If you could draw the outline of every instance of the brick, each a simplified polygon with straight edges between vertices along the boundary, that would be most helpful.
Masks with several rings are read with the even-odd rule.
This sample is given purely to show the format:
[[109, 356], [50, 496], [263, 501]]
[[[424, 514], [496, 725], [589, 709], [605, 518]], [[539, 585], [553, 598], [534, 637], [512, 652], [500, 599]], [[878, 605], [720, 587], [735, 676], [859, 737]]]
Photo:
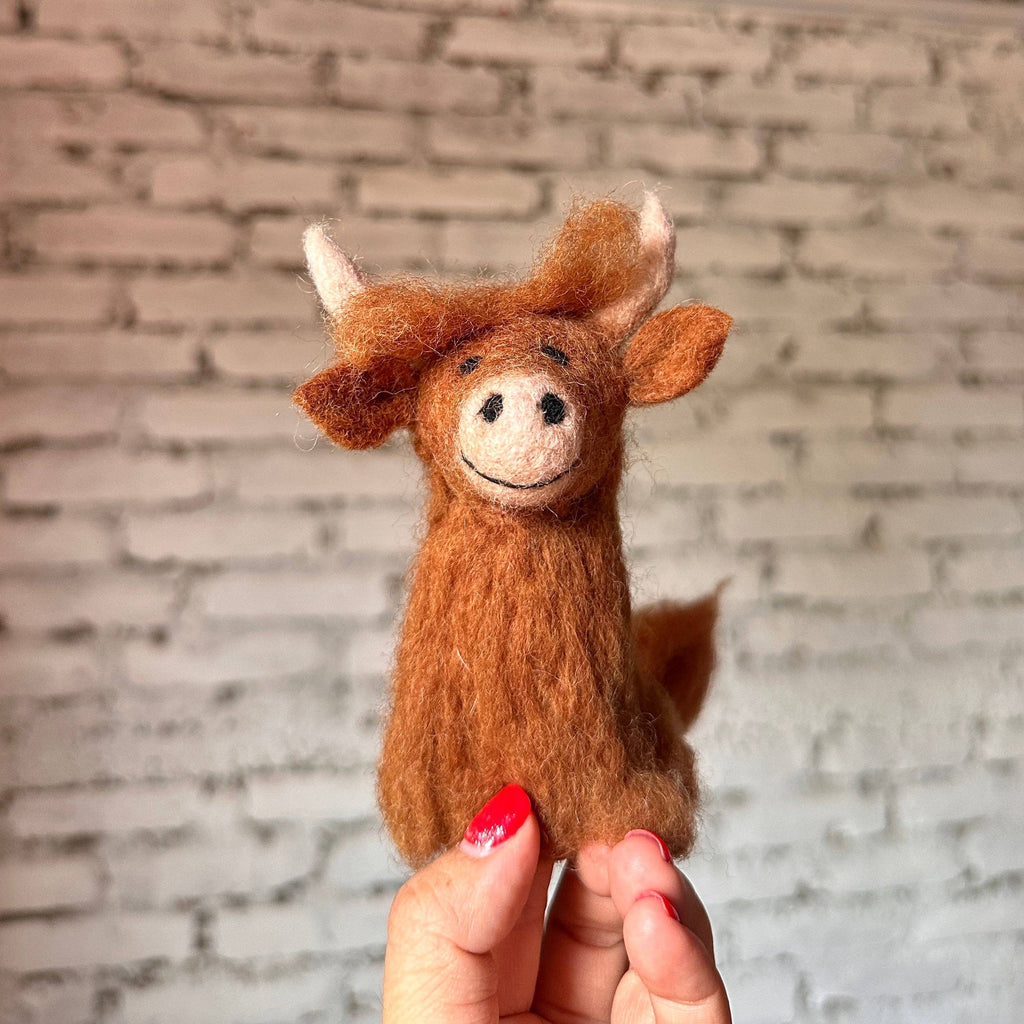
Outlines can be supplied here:
[[510, 64], [600, 64], [606, 60], [609, 52], [609, 31], [602, 26], [585, 22], [502, 21], [484, 18], [464, 17], [457, 21], [445, 48], [445, 56], [449, 59]]
[[948, 586], [953, 592], [980, 593], [998, 593], [1024, 590], [1024, 547], [999, 548], [961, 551], [950, 559], [947, 565]]
[[[336, 223], [329, 224], [332, 235], [342, 247], [356, 258], [372, 273], [435, 265], [440, 259], [439, 226], [428, 221], [403, 218], [383, 219], [347, 215]], [[297, 269], [306, 267], [301, 245], [301, 234], [310, 221], [308, 217], [292, 216], [256, 217], [253, 222], [251, 246], [253, 258], [261, 263]], [[501, 225], [502, 231], [515, 233], [519, 226], [505, 223]]]
[[414, 154], [413, 121], [401, 115], [354, 110], [312, 108], [292, 109], [264, 106], [225, 107], [217, 111], [216, 117], [230, 127], [246, 150], [264, 154], [336, 159], [360, 159], [398, 160]]
[[1024, 301], [1016, 289], [1002, 289], [981, 285], [955, 281], [947, 283], [925, 283], [913, 285], [896, 285], [883, 290], [873, 289], [868, 297], [869, 307], [877, 318], [888, 324], [903, 324], [919, 329], [921, 325], [938, 324], [982, 325], [991, 324], [1002, 324], [1024, 312]]
[[251, 777], [247, 782], [246, 806], [249, 816], [259, 821], [350, 822], [375, 818], [376, 811], [373, 774], [365, 771], [351, 775], [337, 775], [321, 773], [308, 773]]
[[847, 184], [794, 181], [780, 178], [770, 178], [762, 182], [737, 182], [728, 184], [721, 205], [721, 214], [728, 220], [740, 223], [753, 223], [801, 227], [807, 225], [846, 225], [862, 219], [872, 208], [874, 201], [856, 186]]
[[375, 60], [346, 60], [341, 62], [335, 87], [336, 96], [343, 104], [405, 111], [428, 112], [451, 110], [466, 113], [495, 113], [501, 100], [502, 90], [500, 77], [489, 69], [470, 67], [454, 67], [442, 64], [425, 64]]
[[24, 144], [15, 152], [0, 152], [0, 201], [23, 203], [83, 201], [110, 198], [114, 192], [114, 187], [105, 170], [88, 163], [73, 162], [56, 153], [47, 153], [42, 146], [29, 148], [29, 144]]
[[956, 183], [928, 182], [912, 188], [891, 188], [885, 192], [884, 204], [889, 217], [893, 222], [915, 224], [932, 230], [946, 228], [1001, 232], [1024, 228], [1024, 198], [1018, 192], [972, 189]]
[[966, 108], [959, 90], [948, 86], [886, 87], [872, 96], [871, 121], [873, 127], [887, 133], [952, 136], [969, 134], [970, 128]]
[[724, 427], [731, 432], [754, 433], [778, 431], [819, 431], [832, 432], [870, 428], [872, 421], [872, 397], [866, 390], [839, 388], [816, 388], [804, 391], [763, 390], [733, 397]]
[[[687, 859], [685, 872], [706, 906], [722, 908], [723, 904], [738, 900], [770, 899], [792, 895], [813, 869], [807, 848], [748, 849], [728, 852], [717, 848], [705, 831], [699, 839], [696, 851]], [[716, 920], [721, 920], [720, 914], [715, 914]]]
[[0, 696], [31, 696], [38, 697], [61, 696], [99, 689], [101, 685], [102, 674], [99, 657], [93, 647], [81, 644], [60, 646], [7, 641], [0, 648], [0, 662], [4, 666], [0, 676]]
[[953, 482], [953, 458], [948, 446], [928, 444], [916, 441], [832, 439], [825, 443], [811, 444], [798, 473], [804, 481], [849, 487], [856, 486], [904, 486]]
[[378, 451], [350, 452], [332, 448], [324, 442], [311, 451], [290, 450], [286, 452], [240, 453], [216, 460], [214, 470], [219, 490], [236, 495], [245, 502], [337, 501], [341, 499], [363, 499], [398, 498], [418, 505], [422, 497], [420, 468], [408, 449], [386, 448]]
[[19, 442], [41, 439], [57, 439], [61, 440], [98, 438], [115, 433], [121, 417], [121, 402], [116, 394], [106, 390], [87, 393], [75, 388], [42, 386], [21, 388], [0, 392], [0, 441]]
[[[0, 324], [41, 324], [74, 323], [95, 324], [106, 319], [111, 301], [109, 281], [103, 276], [45, 272], [29, 274], [0, 274]], [[60, 301], [53, 301], [57, 295]]]
[[150, 687], [175, 686], [211, 687], [232, 683], [281, 678], [307, 674], [321, 664], [320, 646], [311, 632], [261, 629], [258, 633], [187, 637], [163, 644], [136, 641], [127, 643], [122, 650], [126, 677], [132, 685]]
[[1013, 134], [999, 138], [988, 138], [972, 132], [967, 138], [931, 141], [925, 146], [926, 162], [932, 174], [940, 176], [951, 176], [964, 186], [985, 189], [991, 187], [1007, 190], [1019, 189], [1024, 179], [1024, 148]]
[[322, 208], [332, 206], [337, 173], [331, 165], [299, 164], [289, 160], [251, 159], [240, 161], [218, 161], [203, 157], [185, 157], [159, 163], [152, 171], [152, 197], [155, 204], [173, 206], [219, 206], [234, 212], [261, 209]]
[[1013, 239], [993, 237], [978, 237], [970, 239], [967, 243], [967, 262], [972, 275], [984, 280], [1007, 281], [1024, 281], [1024, 242]]
[[851, 542], [864, 530], [871, 510], [846, 501], [824, 500], [818, 496], [808, 495], [802, 498], [766, 498], [742, 503], [735, 500], [722, 504], [718, 528], [727, 540], [737, 542], [772, 539], [841, 539]]
[[109, 854], [106, 860], [110, 876], [111, 899], [119, 904], [138, 907], [170, 907], [187, 900], [244, 895], [250, 898], [268, 896], [281, 887], [295, 882], [311, 871], [315, 855], [315, 838], [308, 830], [278, 830], [262, 839], [242, 831], [226, 830], [182, 844], [168, 845], [156, 850], [135, 848]]
[[58, 261], [197, 264], [225, 262], [231, 257], [235, 238], [232, 226], [213, 216], [166, 214], [140, 209], [94, 208], [87, 211], [43, 213], [36, 218], [32, 235], [35, 250], [46, 259]]
[[721, 548], [713, 549], [708, 547], [673, 553], [669, 558], [664, 549], [652, 547], [635, 555], [631, 560], [630, 571], [636, 605], [663, 600], [686, 601], [704, 598], [721, 584], [728, 583], [730, 598], [737, 601], [753, 601], [760, 595], [764, 558], [760, 553], [741, 556]]
[[756, 85], [741, 83], [726, 79], [709, 92], [705, 101], [704, 118], [712, 123], [794, 128], [816, 128], [830, 131], [851, 130], [856, 126], [857, 98], [854, 88], [842, 86], [803, 88], [776, 82]]
[[167, 378], [181, 377], [196, 371], [197, 355], [194, 339], [183, 335], [145, 335], [132, 332], [111, 331], [102, 333], [82, 332], [63, 334], [20, 333], [0, 337], [0, 365], [12, 379], [29, 378], [65, 379], [70, 378], [100, 379]]
[[1019, 931], [1020, 914], [1024, 908], [1024, 901], [1018, 888], [1006, 893], [996, 890], [991, 890], [974, 894], [967, 900], [946, 901], [932, 908], [917, 921], [914, 931], [914, 940], [919, 941], [929, 941], [941, 938], [958, 938], [964, 935], [984, 935], [990, 933], [1013, 933]]
[[382, 582], [368, 575], [357, 577], [350, 573], [338, 572], [286, 570], [273, 572], [255, 573], [231, 572], [205, 580], [197, 587], [196, 600], [203, 611], [212, 618], [253, 619], [347, 619], [360, 621], [374, 618], [391, 606]]
[[757, 72], [766, 69], [770, 56], [770, 39], [768, 35], [741, 34], [736, 32], [687, 26], [664, 25], [650, 26], [633, 26], [623, 33], [621, 44], [622, 60], [629, 66], [645, 71], [679, 70], [693, 72]]
[[662, 548], [694, 542], [701, 538], [702, 528], [700, 509], [695, 503], [682, 503], [655, 495], [639, 500], [631, 494], [621, 511], [626, 542], [631, 548], [638, 549], [658, 547]]
[[837, 323], [853, 316], [861, 309], [862, 297], [848, 282], [811, 281], [790, 275], [780, 280], [743, 279], [711, 276], [702, 279], [697, 289], [690, 281], [677, 290], [670, 291], [666, 305], [676, 301], [703, 301], [729, 311], [738, 322], [751, 326], [762, 323], [798, 325], [805, 330], [808, 324]]
[[918, 40], [911, 38], [869, 38], [865, 39], [833, 37], [809, 40], [799, 49], [791, 65], [793, 71], [799, 76], [825, 80], [917, 82], [927, 80], [931, 70], [928, 51]]
[[529, 177], [506, 172], [457, 170], [424, 172], [416, 169], [401, 168], [366, 171], [359, 176], [358, 193], [361, 207], [378, 212], [505, 216], [521, 216], [535, 211], [539, 205], [540, 196], [537, 183]]
[[917, 379], [928, 375], [942, 364], [955, 358], [956, 340], [939, 334], [935, 337], [886, 333], [875, 334], [808, 332], [799, 334], [790, 350], [789, 372], [796, 377], [806, 376], [823, 379]]
[[1024, 347], [1020, 343], [1019, 333], [1014, 332], [982, 332], [972, 336], [965, 344], [966, 361], [973, 369], [985, 374], [1002, 375], [1013, 375], [1024, 371]]
[[169, 43], [141, 47], [132, 74], [133, 84], [158, 91], [165, 95], [190, 99], [237, 100], [244, 102], [314, 100], [320, 91], [315, 84], [312, 57], [232, 52], [186, 44]]
[[911, 636], [919, 644], [927, 649], [948, 650], [967, 646], [986, 649], [1020, 645], [1024, 636], [1024, 609], [1018, 607], [988, 606], [949, 606], [918, 609], [913, 615], [910, 625]]
[[137, 1024], [173, 1024], [184, 1019], [198, 1023], [229, 1019], [236, 1024], [265, 1024], [269, 1021], [314, 1017], [327, 1006], [340, 1005], [342, 1000], [337, 967], [304, 969], [266, 978], [242, 978], [226, 971], [214, 977], [208, 970], [194, 977], [182, 977], [146, 987], [124, 987], [119, 992], [120, 1002], [125, 1018]]
[[965, 537], [1008, 536], [1018, 534], [1024, 527], [1024, 521], [1013, 502], [1003, 498], [969, 497], [946, 495], [935, 495], [912, 501], [904, 500], [882, 508], [881, 517], [883, 531], [894, 538], [910, 541], [949, 537]]
[[419, 511], [407, 505], [383, 507], [378, 504], [371, 507], [346, 509], [342, 525], [345, 549], [350, 551], [383, 554], [411, 555], [416, 550], [419, 532]]
[[719, 839], [725, 849], [737, 849], [746, 846], [778, 845], [800, 841], [809, 836], [824, 837], [827, 833], [855, 837], [881, 832], [885, 823], [885, 809], [881, 794], [865, 795], [842, 790], [824, 792], [812, 791], [786, 795], [786, 799], [780, 799], [778, 794], [756, 794], [740, 806], [731, 806], [725, 818]]
[[926, 593], [932, 588], [932, 578], [929, 560], [924, 553], [907, 550], [884, 551], [804, 552], [788, 551], [780, 557], [772, 587], [776, 594], [815, 600], [872, 600]]
[[451, 221], [444, 222], [441, 228], [441, 248], [444, 271], [498, 272], [508, 274], [521, 273], [524, 266], [529, 266], [542, 243], [545, 234], [537, 224], [478, 221]]
[[111, 538], [109, 529], [100, 523], [82, 519], [71, 519], [66, 517], [37, 519], [19, 517], [0, 520], [0, 566], [7, 567], [47, 564], [94, 564], [109, 561], [111, 552]]
[[202, 324], [227, 326], [276, 323], [291, 328], [299, 318], [304, 318], [312, 299], [308, 296], [304, 297], [293, 276], [268, 272], [247, 271], [227, 274], [188, 274], [164, 277], [151, 276], [134, 279], [131, 288], [135, 308], [141, 321], [148, 324]]
[[670, 486], [747, 485], [751, 486], [785, 481], [791, 473], [790, 461], [784, 451], [770, 444], [762, 437], [728, 437], [721, 435], [696, 436], [682, 451], [678, 446], [650, 445], [642, 457], [656, 480]]
[[889, 424], [926, 429], [989, 428], [1024, 428], [1024, 399], [1020, 392], [990, 387], [969, 389], [944, 386], [932, 386], [919, 388], [898, 388], [887, 391], [882, 400], [882, 419]]
[[937, 824], [972, 820], [1005, 815], [1008, 809], [1020, 803], [1014, 799], [1019, 796], [1020, 782], [1014, 777], [995, 773], [982, 764], [963, 767], [951, 777], [931, 782], [906, 782], [897, 790], [896, 801], [899, 819], [905, 828], [928, 828]]
[[689, 111], [696, 108], [700, 98], [699, 87], [695, 82], [678, 75], [666, 75], [653, 84], [645, 81], [639, 76], [617, 69], [600, 71], [554, 66], [534, 68], [532, 99], [538, 115], [546, 119], [552, 117], [583, 117], [610, 120], [635, 117], [645, 120], [686, 120]]
[[87, 1024], [93, 1012], [94, 994], [94, 984], [65, 975], [58, 980], [50, 979], [41, 983], [24, 985], [18, 996], [18, 1010], [27, 1014], [32, 1024]]
[[915, 176], [920, 170], [919, 159], [909, 141], [879, 134], [818, 132], [807, 136], [778, 139], [777, 158], [778, 166], [783, 171], [803, 175], [865, 180], [891, 180]]
[[318, 520], [289, 513], [247, 510], [243, 511], [212, 508], [199, 511], [150, 516], [132, 515], [125, 522], [125, 543], [127, 552], [134, 558], [143, 561], [181, 561], [202, 563], [243, 562], [289, 557], [307, 559], [319, 551], [321, 529]]
[[831, 655], [870, 652], [878, 656], [891, 653], [902, 645], [903, 637], [884, 608], [844, 608], [843, 609], [821, 608], [792, 610], [780, 608], [756, 612], [742, 621], [742, 641], [744, 650], [761, 657], [776, 657], [784, 655]]
[[431, 119], [427, 128], [428, 148], [440, 160], [462, 163], [524, 167], [582, 168], [589, 162], [592, 145], [589, 129], [584, 125], [526, 119], [448, 117]]
[[678, 230], [675, 263], [677, 272], [723, 274], [738, 273], [767, 274], [780, 270], [784, 259], [781, 238], [774, 232], [756, 229], [691, 227]]
[[728, 971], [728, 991], [731, 1012], [739, 1019], [757, 1020], [767, 1024], [783, 1024], [795, 1018], [798, 981], [796, 973], [793, 969], [774, 963], [753, 964], [746, 963], [741, 965], [731, 965]]
[[233, 379], [249, 382], [276, 383], [285, 386], [294, 385], [298, 377], [310, 371], [323, 355], [326, 340], [318, 337], [298, 338], [283, 333], [249, 332], [229, 332], [209, 336], [204, 344], [204, 351], [217, 371]]
[[209, 827], [236, 814], [239, 806], [235, 793], [223, 790], [212, 797], [205, 795], [195, 783], [154, 784], [150, 782], [144, 785], [119, 785], [114, 787], [24, 792], [15, 795], [10, 806], [9, 821], [15, 835], [25, 838], [47, 838], [62, 839], [75, 836], [108, 835], [123, 836], [138, 832], [162, 832]]
[[863, 277], [900, 278], [929, 276], [952, 269], [958, 242], [900, 228], [874, 225], [870, 227], [846, 227], [840, 231], [826, 230], [811, 230], [801, 244], [797, 256], [798, 264], [813, 271]]
[[389, 675], [393, 666], [394, 652], [398, 641], [393, 624], [383, 628], [361, 628], [350, 640], [346, 648], [343, 663], [346, 672], [354, 678], [377, 680], [378, 686], [381, 679]]
[[[695, 181], [686, 176], [673, 177], [653, 176], [636, 167], [628, 168], [609, 168], [601, 170], [575, 173], [571, 176], [558, 176], [552, 183], [552, 208], [565, 212], [576, 200], [598, 196], [610, 196], [637, 208], [642, 205], [644, 188], [658, 187], [662, 201], [676, 222], [705, 219], [710, 205], [709, 194], [716, 185], [703, 181]], [[552, 222], [551, 231], [557, 226]]]
[[828, 890], [839, 893], [878, 891], [894, 887], [915, 888], [920, 885], [952, 882], [961, 871], [954, 842], [943, 843], [931, 834], [912, 834], [897, 840], [873, 838], [831, 850], [829, 856], [818, 863], [815, 882]]
[[302, 50], [318, 53], [327, 48], [343, 53], [379, 53], [391, 57], [416, 58], [424, 41], [427, 23], [422, 17], [405, 12], [381, 10], [314, 0], [275, 0], [256, 8], [248, 31], [260, 45]]
[[25, 861], [7, 860], [0, 862], [0, 914], [24, 913], [94, 907], [99, 901], [101, 891], [98, 864], [89, 857], [67, 857], [66, 858]]
[[74, 629], [93, 626], [101, 627], [122, 625], [150, 627], [165, 624], [170, 617], [175, 597], [175, 588], [169, 579], [138, 576], [122, 572], [71, 576], [66, 578], [6, 579], [0, 582], [0, 616], [9, 628], [29, 630]]
[[328, 887], [337, 892], [348, 892], [364, 890], [385, 885], [397, 887], [409, 877], [409, 871], [399, 859], [394, 847], [387, 839], [382, 828], [378, 827], [341, 837], [327, 859], [323, 876]]
[[72, 86], [103, 87], [115, 88], [122, 83], [126, 70], [125, 60], [118, 47], [105, 43], [80, 43], [54, 39], [11, 37], [0, 37], [0, 85], [16, 88], [34, 87], [61, 88]]
[[205, 493], [208, 485], [203, 463], [197, 460], [154, 455], [133, 455], [111, 450], [59, 451], [27, 453], [9, 461], [5, 472], [7, 501], [23, 505], [64, 504], [71, 505], [131, 502], [156, 503], [171, 500], [195, 499]]
[[15, 137], [58, 143], [108, 144], [155, 147], [200, 145], [204, 137], [196, 110], [167, 100], [121, 93], [78, 93], [50, 95], [26, 93], [0, 97], [0, 120], [14, 126]]
[[287, 395], [277, 391], [256, 391], [219, 389], [156, 393], [143, 402], [138, 415], [140, 427], [148, 436], [166, 441], [171, 440], [191, 442], [240, 442], [244, 439], [289, 438], [294, 436], [299, 414], [291, 405]]
[[610, 145], [613, 162], [620, 164], [636, 163], [651, 170], [724, 177], [743, 177], [752, 175], [761, 164], [763, 157], [760, 145], [752, 136], [745, 134], [727, 134], [710, 130], [640, 125], [622, 125], [611, 128]]
[[186, 0], [134, 0], [128, 7], [116, 0], [48, 0], [37, 12], [37, 25], [43, 32], [98, 34], [120, 36], [133, 39], [165, 36], [217, 39], [225, 35], [222, 12], [216, 5], [195, 5]]
[[191, 949], [192, 919], [187, 915], [123, 914], [92, 916], [82, 918], [29, 921], [0, 925], [0, 959], [9, 970], [16, 972], [68, 969], [158, 959], [183, 959]]
[[390, 892], [384, 894], [346, 902], [344, 913], [326, 901], [315, 905], [259, 906], [236, 910], [228, 909], [220, 914], [214, 928], [214, 947], [220, 955], [233, 959], [289, 956], [300, 953], [341, 953], [370, 948], [383, 947], [385, 940], [385, 922], [392, 898]]
[[984, 879], [1021, 871], [1021, 846], [1022, 824], [1018, 816], [1014, 816], [1015, 820], [995, 820], [984, 822], [972, 829], [965, 842], [965, 852], [967, 860], [978, 876]]
[[957, 450], [954, 454], [957, 482], [969, 484], [1001, 484], [1017, 488], [1024, 477], [1024, 449], [1018, 440], [1000, 442], [992, 441]]

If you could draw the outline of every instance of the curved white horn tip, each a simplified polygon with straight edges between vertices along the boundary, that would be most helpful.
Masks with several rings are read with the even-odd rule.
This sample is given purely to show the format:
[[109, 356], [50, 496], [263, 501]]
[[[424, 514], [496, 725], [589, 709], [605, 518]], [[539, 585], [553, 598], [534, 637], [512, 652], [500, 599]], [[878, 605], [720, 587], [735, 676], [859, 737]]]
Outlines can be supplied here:
[[350, 257], [342, 251], [328, 234], [323, 223], [308, 226], [303, 234], [303, 247], [309, 271], [315, 287], [328, 313], [337, 313], [354, 294], [365, 287], [365, 281]]
[[644, 201], [640, 216], [640, 225], [642, 237], [647, 245], [652, 243], [667, 246], [674, 240], [675, 230], [673, 221], [669, 217], [655, 192], [648, 190], [644, 194]]

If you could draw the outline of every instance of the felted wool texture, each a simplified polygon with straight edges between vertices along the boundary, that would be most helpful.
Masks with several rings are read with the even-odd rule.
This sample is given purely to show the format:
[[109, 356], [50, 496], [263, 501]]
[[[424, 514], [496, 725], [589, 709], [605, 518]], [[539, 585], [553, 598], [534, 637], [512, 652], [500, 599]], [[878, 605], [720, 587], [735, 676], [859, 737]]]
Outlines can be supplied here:
[[[713, 659], [714, 598], [688, 607], [668, 603], [632, 615], [617, 507], [626, 408], [683, 394], [709, 372], [722, 348], [730, 318], [711, 307], [680, 307], [643, 324], [629, 345], [628, 334], [661, 298], [670, 277], [671, 255], [661, 206], [640, 215], [608, 199], [574, 211], [531, 275], [522, 282], [440, 289], [408, 279], [367, 285], [331, 316], [340, 362], [298, 390], [297, 401], [334, 441], [351, 448], [379, 445], [392, 429], [407, 426], [426, 469], [429, 488], [425, 539], [412, 567], [409, 596], [394, 671], [377, 780], [383, 818], [401, 854], [415, 868], [459, 841], [470, 819], [494, 792], [512, 782], [527, 789], [541, 823], [546, 851], [555, 858], [571, 857], [589, 841], [615, 842], [636, 827], [660, 833], [676, 857], [689, 852], [695, 837], [700, 795], [693, 751], [682, 736], [706, 695]], [[515, 473], [514, 484], [565, 467], [556, 483], [519, 490], [485, 478]], [[506, 391], [510, 420], [483, 417], [485, 402]], [[550, 393], [564, 403], [566, 416], [544, 419], [543, 398]], [[481, 461], [484, 475], [466, 468], [466, 447]], [[488, 421], [497, 441], [485, 440]]]

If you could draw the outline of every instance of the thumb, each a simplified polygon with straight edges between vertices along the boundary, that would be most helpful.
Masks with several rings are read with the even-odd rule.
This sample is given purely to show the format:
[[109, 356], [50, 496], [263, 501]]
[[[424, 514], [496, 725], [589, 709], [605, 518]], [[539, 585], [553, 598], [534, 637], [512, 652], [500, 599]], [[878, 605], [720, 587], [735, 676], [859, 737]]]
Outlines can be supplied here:
[[471, 823], [461, 844], [412, 876], [397, 893], [389, 918], [385, 963], [383, 1024], [407, 1024], [433, 1019], [450, 1024], [490, 1024], [498, 1019], [498, 967], [490, 953], [514, 928], [526, 904], [538, 866], [540, 846], [539, 827], [526, 794], [519, 786], [507, 786], [488, 802]]

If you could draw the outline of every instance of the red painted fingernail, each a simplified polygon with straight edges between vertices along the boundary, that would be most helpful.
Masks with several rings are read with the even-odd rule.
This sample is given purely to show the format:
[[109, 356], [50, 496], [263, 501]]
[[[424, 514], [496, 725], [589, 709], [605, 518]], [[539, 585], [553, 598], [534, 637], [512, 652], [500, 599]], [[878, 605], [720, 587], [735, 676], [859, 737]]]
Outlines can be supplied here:
[[666, 914], [678, 922], [680, 919], [676, 910], [669, 900], [662, 894], [654, 890], [647, 890], [640, 893], [637, 898], [638, 901], [645, 898], [654, 898], [658, 900]]
[[672, 861], [670, 849], [663, 839], [654, 832], [644, 829], [635, 829], [627, 833], [625, 838], [629, 838], [635, 836], [643, 836], [652, 839], [658, 846], [662, 856], [667, 863]]
[[466, 831], [461, 846], [464, 851], [475, 856], [483, 856], [513, 836], [530, 814], [531, 808], [530, 799], [524, 790], [516, 785], [508, 785], [491, 798], [473, 819]]

